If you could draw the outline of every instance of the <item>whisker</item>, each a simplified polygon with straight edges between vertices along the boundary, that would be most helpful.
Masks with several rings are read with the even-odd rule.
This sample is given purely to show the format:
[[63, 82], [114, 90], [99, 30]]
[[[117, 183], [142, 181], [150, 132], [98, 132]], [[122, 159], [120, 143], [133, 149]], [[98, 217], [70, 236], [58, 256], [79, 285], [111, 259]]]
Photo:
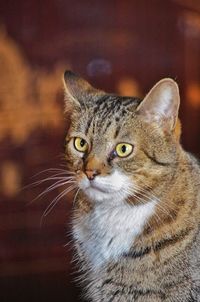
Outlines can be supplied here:
[[76, 183], [76, 181], [68, 180], [69, 181], [64, 181], [62, 180], [64, 179], [60, 180], [53, 184], [49, 187], [47, 188], [35, 198], [30, 202], [32, 203], [34, 202], [46, 194], [53, 190], [62, 186], [71, 183], [69, 184]]
[[154, 197], [152, 198], [155, 199], [158, 203], [155, 205], [159, 208], [160, 208], [161, 211], [171, 217], [173, 217], [169, 214], [171, 213], [165, 209], [167, 208], [163, 208], [165, 207], [159, 203], [159, 199], [153, 194], [148, 196], [147, 194], [144, 195], [143, 191], [140, 190], [139, 193], [145, 197], [152, 199], [150, 198]]
[[[142, 204], [146, 204], [142, 198], [140, 196], [136, 195], [138, 192], [138, 190], [134, 190], [132, 189], [134, 188], [124, 189], [123, 187], [123, 191], [127, 193], [128, 195], [133, 196], [135, 196], [133, 197]], [[145, 194], [142, 194], [140, 191], [140, 195], [144, 196], [147, 200], [147, 201], [151, 200], [152, 202], [152, 196], [149, 196]], [[156, 220], [158, 224], [158, 220], [161, 221], [161, 220], [158, 214], [155, 211], [154, 215], [156, 216]], [[128, 201], [131, 203], [130, 197], [129, 199], [128, 197]], [[158, 200], [159, 199], [155, 200], [158, 201]], [[138, 185], [137, 188], [138, 189]], [[157, 203], [156, 204], [157, 206]]]
[[59, 175], [59, 174], [72, 175], [70, 176], [76, 175], [76, 173], [72, 171], [68, 171], [63, 169], [53, 168], [48, 168], [50, 169], [46, 169], [37, 173], [30, 178], [34, 178], [42, 174], [47, 173], [55, 173]]
[[72, 175], [76, 174], [75, 172], [66, 170], [67, 169], [53, 168], [47, 168], [49, 169], [45, 169], [39, 172], [32, 176], [32, 178], [37, 177], [39, 175], [44, 174], [42, 173], [53, 172], [65, 172], [67, 174], [74, 174]]
[[73, 179], [73, 177], [71, 176], [67, 177], [69, 176], [63, 176], [56, 174], [55, 175], [45, 178], [35, 182], [35, 184], [38, 184], [52, 180], [63, 179], [63, 178], [68, 179]]
[[23, 187], [22, 190], [33, 187], [37, 186], [45, 182], [53, 180], [62, 180], [63, 178], [68, 179], [73, 179], [71, 180], [76, 179], [72, 176], [64, 176], [66, 177], [56, 174], [55, 175], [39, 180], [32, 183], [28, 185]]
[[62, 192], [55, 198], [53, 200], [48, 206], [45, 210], [43, 214], [45, 216], [47, 216], [49, 214], [49, 210], [52, 210], [52, 206], [54, 207], [59, 200], [66, 194], [73, 190], [73, 189], [77, 187], [73, 185], [72, 185], [66, 189]]
[[42, 225], [42, 222], [44, 218], [45, 217], [49, 214], [59, 201], [63, 196], [70, 192], [74, 190], [77, 186], [73, 185], [72, 185], [66, 189], [62, 192], [55, 198], [54, 198], [45, 210], [41, 218], [40, 225]]
[[[134, 186], [136, 187], [136, 189], [134, 192], [132, 188], [130, 189], [131, 191], [131, 193], [135, 193], [135, 192], [140, 194], [142, 196], [148, 200], [150, 200], [155, 199], [153, 200], [157, 201], [156, 206], [158, 208], [165, 214], [172, 219], [174, 219], [170, 213], [164, 206], [160, 204], [160, 200], [151, 192], [151, 194], [147, 191], [146, 191], [138, 186]], [[159, 218], [160, 221], [160, 218], [157, 213], [157, 215]], [[141, 201], [142, 201], [141, 197], [140, 200]]]
[[78, 188], [76, 193], [75, 194], [73, 201], [73, 205], [74, 205], [79, 192], [80, 192], [80, 188]]

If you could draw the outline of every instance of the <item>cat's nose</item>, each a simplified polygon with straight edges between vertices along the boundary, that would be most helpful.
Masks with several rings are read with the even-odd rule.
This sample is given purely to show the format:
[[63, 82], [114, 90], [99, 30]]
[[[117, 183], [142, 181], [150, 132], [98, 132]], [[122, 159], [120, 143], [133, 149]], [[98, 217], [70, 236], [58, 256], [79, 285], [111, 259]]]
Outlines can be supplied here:
[[85, 170], [85, 173], [87, 177], [89, 180], [93, 180], [95, 177], [96, 176], [100, 174], [99, 171], [95, 170]]

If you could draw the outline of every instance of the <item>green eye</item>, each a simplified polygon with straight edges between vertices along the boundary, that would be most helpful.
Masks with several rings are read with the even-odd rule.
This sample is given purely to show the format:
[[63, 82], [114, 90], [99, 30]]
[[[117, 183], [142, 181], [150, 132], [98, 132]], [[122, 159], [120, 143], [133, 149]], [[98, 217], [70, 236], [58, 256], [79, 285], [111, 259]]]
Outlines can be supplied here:
[[77, 151], [82, 152], [86, 152], [88, 148], [88, 143], [82, 138], [77, 137], [75, 138], [74, 139], [74, 146]]
[[125, 157], [129, 156], [132, 152], [133, 150], [133, 146], [131, 144], [125, 143], [119, 143], [116, 147], [116, 149], [115, 149], [118, 156], [121, 157]]

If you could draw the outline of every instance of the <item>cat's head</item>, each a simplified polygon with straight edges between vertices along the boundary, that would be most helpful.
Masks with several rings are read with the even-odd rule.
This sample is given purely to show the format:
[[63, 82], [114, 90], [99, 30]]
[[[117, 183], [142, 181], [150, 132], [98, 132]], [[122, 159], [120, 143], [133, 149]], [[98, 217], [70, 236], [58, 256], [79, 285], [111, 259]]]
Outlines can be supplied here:
[[65, 98], [66, 111], [71, 114], [71, 124], [66, 139], [66, 156], [69, 170], [76, 172], [76, 179], [79, 187], [91, 200], [99, 202], [110, 200], [118, 202], [125, 200], [135, 203], [143, 199], [147, 191], [154, 187], [171, 173], [172, 167], [176, 164], [178, 155], [180, 127], [177, 119], [180, 100], [178, 86], [172, 79], [167, 78], [160, 81], [154, 86], [143, 100], [132, 97], [121, 97], [113, 94], [109, 94], [94, 88], [84, 80], [70, 71], [66, 71], [64, 76]]

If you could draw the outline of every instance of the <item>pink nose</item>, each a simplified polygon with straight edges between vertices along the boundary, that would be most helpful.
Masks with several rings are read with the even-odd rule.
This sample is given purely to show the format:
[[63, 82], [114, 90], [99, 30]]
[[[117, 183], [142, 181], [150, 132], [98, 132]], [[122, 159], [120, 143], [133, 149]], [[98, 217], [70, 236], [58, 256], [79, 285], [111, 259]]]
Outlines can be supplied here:
[[86, 174], [88, 179], [91, 180], [93, 180], [95, 177], [96, 176], [100, 173], [96, 170], [86, 170], [85, 173]]

